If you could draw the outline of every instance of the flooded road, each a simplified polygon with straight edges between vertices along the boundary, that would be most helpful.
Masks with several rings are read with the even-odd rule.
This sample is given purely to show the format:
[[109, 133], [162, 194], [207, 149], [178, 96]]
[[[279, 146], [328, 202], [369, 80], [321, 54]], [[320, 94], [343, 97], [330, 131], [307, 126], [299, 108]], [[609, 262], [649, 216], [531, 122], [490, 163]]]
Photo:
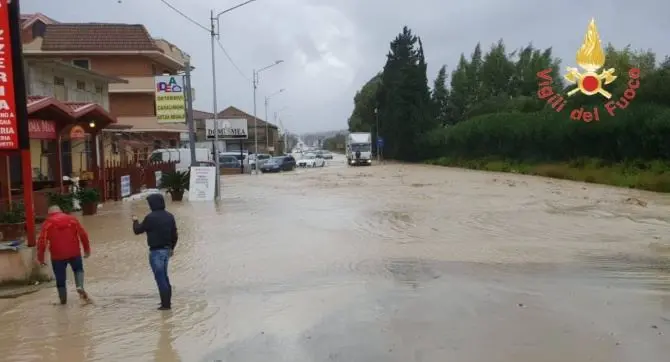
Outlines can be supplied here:
[[93, 241], [93, 256], [86, 261], [87, 287], [96, 304], [84, 306], [75, 301], [64, 307], [55, 305], [55, 287], [17, 299], [0, 311], [0, 360], [9, 362], [38, 361], [149, 361], [306, 362], [321, 361], [372, 362], [379, 361], [548, 362], [583, 361], [606, 362], [667, 362], [670, 350], [670, 198], [656, 194], [517, 175], [488, 173], [417, 165], [386, 165], [351, 169], [335, 161], [329, 167], [270, 175], [224, 178], [223, 200], [218, 206], [208, 203], [167, 204], [178, 220], [180, 241], [170, 267], [174, 296], [172, 312], [157, 312], [158, 296], [147, 260], [145, 239], [131, 234], [131, 214], [145, 215], [148, 206], [143, 201], [105, 205], [98, 216], [83, 219]]

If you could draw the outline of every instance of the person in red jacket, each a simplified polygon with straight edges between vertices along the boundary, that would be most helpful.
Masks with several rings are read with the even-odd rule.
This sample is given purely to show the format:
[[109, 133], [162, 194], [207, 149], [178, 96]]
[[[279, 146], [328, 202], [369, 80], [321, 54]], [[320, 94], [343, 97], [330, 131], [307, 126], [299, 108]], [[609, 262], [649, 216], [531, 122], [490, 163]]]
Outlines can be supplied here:
[[56, 286], [61, 304], [67, 304], [66, 278], [67, 266], [69, 264], [74, 274], [76, 288], [80, 298], [86, 302], [90, 301], [88, 296], [84, 289], [84, 274], [81, 247], [84, 251], [84, 258], [88, 258], [91, 252], [88, 235], [76, 217], [63, 213], [59, 206], [51, 206], [48, 211], [48, 215], [42, 227], [37, 244], [38, 252], [37, 257], [40, 264], [45, 266], [45, 250], [49, 249], [52, 267], [56, 281]]

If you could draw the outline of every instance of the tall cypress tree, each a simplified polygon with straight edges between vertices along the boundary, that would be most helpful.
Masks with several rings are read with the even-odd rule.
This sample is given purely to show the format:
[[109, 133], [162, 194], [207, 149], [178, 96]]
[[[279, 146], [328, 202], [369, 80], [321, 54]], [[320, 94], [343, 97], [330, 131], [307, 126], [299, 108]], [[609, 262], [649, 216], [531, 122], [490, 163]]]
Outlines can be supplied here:
[[379, 114], [381, 126], [380, 131], [385, 138], [384, 152], [387, 157], [400, 160], [413, 161], [421, 158], [419, 143], [424, 135], [434, 127], [436, 121], [432, 113], [433, 108], [427, 81], [425, 58], [420, 40], [406, 25], [402, 31], [390, 44], [390, 48], [382, 76], [382, 82], [379, 93]]
[[470, 81], [468, 77], [467, 71], [469, 68], [469, 64], [464, 55], [461, 54], [458, 65], [451, 75], [451, 89], [449, 102], [450, 118], [452, 124], [463, 121], [468, 107], [471, 96], [470, 93]]
[[449, 117], [449, 91], [446, 86], [446, 80], [447, 76], [446, 71], [446, 66], [442, 66], [439, 71], [434, 83], [431, 96], [434, 109], [434, 116], [436, 119], [437, 123], [443, 126], [451, 123]]

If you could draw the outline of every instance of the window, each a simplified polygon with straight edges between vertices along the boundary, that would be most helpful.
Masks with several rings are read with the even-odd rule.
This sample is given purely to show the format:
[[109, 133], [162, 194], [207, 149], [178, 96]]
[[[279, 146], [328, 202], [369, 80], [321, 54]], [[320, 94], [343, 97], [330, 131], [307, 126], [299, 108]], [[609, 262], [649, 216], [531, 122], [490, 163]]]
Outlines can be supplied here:
[[155, 64], [152, 63], [151, 67], [152, 75], [157, 75], [157, 70]]
[[54, 85], [59, 86], [64, 86], [65, 84], [65, 79], [61, 77], [54, 77]]
[[85, 147], [84, 154], [85, 160], [86, 170], [92, 170], [93, 166], [93, 162], [92, 158], [93, 154], [92, 152], [93, 146], [93, 142], [91, 137], [87, 137], [84, 142], [84, 149]]
[[90, 69], [90, 63], [88, 59], [73, 59], [72, 62], [72, 64], [81, 68], [88, 69]]
[[102, 94], [103, 92], [103, 86], [99, 84], [96, 84], [95, 87], [95, 93], [98, 94]]
[[170, 138], [169, 143], [170, 148], [176, 148], [177, 146], [177, 140], [173, 139], [171, 139]]
[[76, 84], [77, 89], [80, 90], [85, 91], [86, 89], [86, 83], [83, 81], [77, 81]]

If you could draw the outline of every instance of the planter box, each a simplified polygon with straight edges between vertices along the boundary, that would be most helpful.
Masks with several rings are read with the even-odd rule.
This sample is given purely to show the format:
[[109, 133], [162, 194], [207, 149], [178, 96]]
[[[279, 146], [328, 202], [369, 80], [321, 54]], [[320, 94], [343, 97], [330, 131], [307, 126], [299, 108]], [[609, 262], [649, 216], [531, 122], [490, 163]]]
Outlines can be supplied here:
[[49, 272], [50, 268], [40, 268], [35, 261], [36, 259], [36, 248], [19, 247], [17, 251], [9, 250], [0, 251], [0, 283], [7, 282], [27, 282], [39, 280], [43, 281], [52, 279]]
[[184, 191], [181, 192], [176, 192], [170, 193], [172, 202], [173, 201], [183, 201]]
[[21, 223], [7, 224], [0, 223], [0, 232], [2, 236], [1, 240], [6, 241], [10, 241], [17, 240], [23, 238], [26, 234], [26, 227], [25, 222]]
[[98, 202], [93, 202], [95, 203], [87, 203], [81, 204], [81, 207], [82, 215], [95, 215], [97, 212], [98, 206]]

